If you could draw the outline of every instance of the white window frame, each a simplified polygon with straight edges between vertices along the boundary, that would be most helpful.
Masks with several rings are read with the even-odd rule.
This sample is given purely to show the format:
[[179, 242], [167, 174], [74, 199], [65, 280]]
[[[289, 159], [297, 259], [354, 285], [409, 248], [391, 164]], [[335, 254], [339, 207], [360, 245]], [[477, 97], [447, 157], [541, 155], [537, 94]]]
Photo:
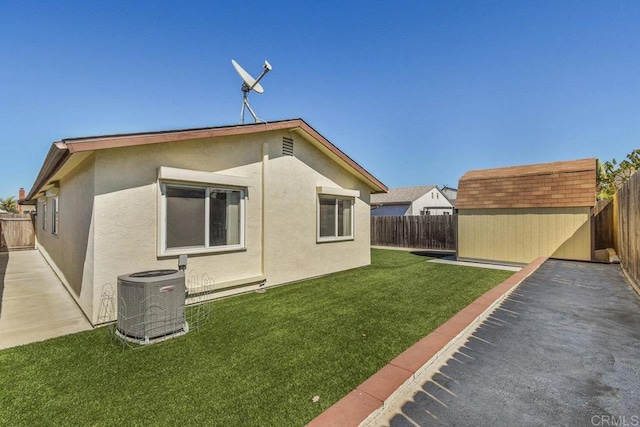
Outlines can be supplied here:
[[59, 229], [59, 197], [55, 196], [51, 198], [52, 202], [52, 234], [57, 235], [58, 235]]
[[45, 197], [42, 202], [42, 230], [47, 230], [47, 200]]
[[[355, 199], [360, 196], [360, 191], [346, 189], [322, 187], [316, 187], [316, 210], [317, 214], [316, 227], [316, 239], [317, 243], [348, 241], [355, 239]], [[335, 236], [320, 236], [321, 220], [320, 201], [321, 197], [328, 198], [333, 198], [336, 200], [335, 205]], [[346, 200], [351, 202], [351, 220], [350, 235], [342, 236], [337, 236], [339, 227], [338, 226], [338, 200]]]
[[[245, 229], [246, 231], [246, 207], [247, 189], [243, 188], [208, 184], [196, 183], [191, 184], [178, 182], [161, 181], [159, 191], [159, 200], [158, 243], [158, 256], [169, 256], [183, 254], [199, 254], [237, 251], [246, 250]], [[166, 243], [166, 219], [167, 215], [166, 208], [166, 190], [167, 186], [174, 188], [190, 188], [205, 189], [204, 202], [205, 211], [204, 216], [205, 219], [203, 232], [205, 237], [204, 246], [172, 248], [167, 248]], [[230, 245], [210, 246], [209, 240], [210, 224], [210, 203], [207, 202], [213, 190], [234, 191], [240, 191], [240, 244]]]
[[[222, 174], [210, 172], [161, 166], [157, 170], [157, 191], [158, 197], [157, 206], [158, 210], [157, 233], [157, 257], [172, 256], [182, 254], [193, 254], [214, 253], [246, 250], [246, 205], [252, 181], [249, 177]], [[242, 190], [240, 208], [241, 220], [240, 231], [240, 244], [210, 247], [202, 247], [166, 249], [166, 201], [164, 197], [164, 190], [162, 186], [167, 184], [174, 186], [184, 186], [188, 188], [214, 188], [228, 190]], [[206, 207], [205, 216], [206, 220], [205, 243], [208, 243], [209, 235], [209, 203], [205, 203]], [[205, 197], [209, 197], [210, 191]]]

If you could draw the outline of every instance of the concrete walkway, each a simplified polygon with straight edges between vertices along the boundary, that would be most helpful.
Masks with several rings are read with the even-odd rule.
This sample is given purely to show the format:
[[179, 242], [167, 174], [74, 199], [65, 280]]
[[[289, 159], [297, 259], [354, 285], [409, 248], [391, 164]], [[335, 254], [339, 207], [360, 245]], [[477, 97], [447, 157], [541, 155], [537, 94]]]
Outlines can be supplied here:
[[37, 250], [0, 253], [0, 349], [26, 344], [76, 332], [93, 329], [80, 310], [73, 299]]
[[434, 258], [428, 262], [434, 263], [455, 265], [489, 269], [494, 269], [508, 271], [519, 271], [523, 268], [521, 267], [509, 265], [495, 264], [484, 263], [465, 261], [460, 261], [456, 259], [455, 255], [438, 258]]
[[618, 265], [611, 265], [549, 260], [516, 288], [512, 293], [435, 372], [415, 382], [385, 406], [371, 425], [409, 426], [492, 425], [546, 426], [551, 425], [576, 426], [640, 425], [640, 300], [625, 280]]
[[456, 260], [456, 251], [448, 250], [435, 250], [416, 248], [393, 247], [387, 246], [372, 246], [372, 249], [394, 250], [399, 251], [410, 252], [427, 257], [432, 257], [428, 262], [444, 264], [448, 264], [480, 268], [493, 269], [509, 271], [520, 271], [523, 267], [511, 265], [507, 265], [495, 263], [488, 263]]

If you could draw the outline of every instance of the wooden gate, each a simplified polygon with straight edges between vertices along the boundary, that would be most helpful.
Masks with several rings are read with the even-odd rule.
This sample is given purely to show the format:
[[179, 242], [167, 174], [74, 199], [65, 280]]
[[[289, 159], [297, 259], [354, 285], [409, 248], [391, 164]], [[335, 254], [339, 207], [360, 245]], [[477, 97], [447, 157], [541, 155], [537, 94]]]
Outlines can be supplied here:
[[32, 219], [30, 215], [0, 215], [0, 252], [4, 252], [12, 250], [27, 249], [35, 249], [35, 233]]
[[615, 248], [614, 225], [614, 204], [610, 201], [601, 200], [597, 202], [593, 212], [594, 230], [594, 242], [595, 246], [593, 250], [597, 250], [611, 248]]

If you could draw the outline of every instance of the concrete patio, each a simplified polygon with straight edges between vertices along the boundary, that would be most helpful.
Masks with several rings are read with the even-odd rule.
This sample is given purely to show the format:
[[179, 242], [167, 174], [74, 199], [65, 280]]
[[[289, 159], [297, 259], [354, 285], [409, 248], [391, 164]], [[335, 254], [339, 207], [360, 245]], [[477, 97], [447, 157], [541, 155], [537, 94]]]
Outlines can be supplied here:
[[21, 345], [81, 331], [93, 329], [66, 289], [38, 251], [33, 250], [0, 253], [0, 349]]

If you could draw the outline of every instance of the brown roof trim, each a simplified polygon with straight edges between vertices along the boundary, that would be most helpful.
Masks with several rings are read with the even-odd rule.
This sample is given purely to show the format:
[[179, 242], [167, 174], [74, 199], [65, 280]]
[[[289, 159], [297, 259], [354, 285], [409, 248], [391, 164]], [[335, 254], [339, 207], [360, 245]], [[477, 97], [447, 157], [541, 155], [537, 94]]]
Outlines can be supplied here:
[[300, 119], [293, 119], [284, 121], [215, 127], [140, 133], [110, 135], [81, 138], [64, 139], [63, 142], [67, 144], [71, 153], [132, 146], [197, 139], [248, 134], [299, 127], [301, 123], [305, 123]]
[[27, 196], [24, 200], [26, 201], [30, 201], [56, 172], [61, 168], [70, 156], [70, 153], [65, 143], [60, 142], [54, 142], [51, 146], [32, 188]]
[[351, 158], [339, 149], [302, 119], [296, 119], [300, 123], [300, 127], [320, 142], [334, 154], [344, 161], [371, 182], [380, 190], [374, 192], [387, 192], [389, 188], [376, 178]]
[[125, 147], [187, 140], [241, 135], [279, 130], [300, 128], [310, 135], [369, 182], [375, 192], [385, 192], [389, 189], [385, 185], [300, 118], [287, 120], [238, 125], [153, 132], [107, 135], [91, 137], [65, 139], [60, 142], [54, 143], [49, 151], [38, 176], [27, 198], [29, 201], [63, 165], [70, 156], [75, 153], [113, 148]]

